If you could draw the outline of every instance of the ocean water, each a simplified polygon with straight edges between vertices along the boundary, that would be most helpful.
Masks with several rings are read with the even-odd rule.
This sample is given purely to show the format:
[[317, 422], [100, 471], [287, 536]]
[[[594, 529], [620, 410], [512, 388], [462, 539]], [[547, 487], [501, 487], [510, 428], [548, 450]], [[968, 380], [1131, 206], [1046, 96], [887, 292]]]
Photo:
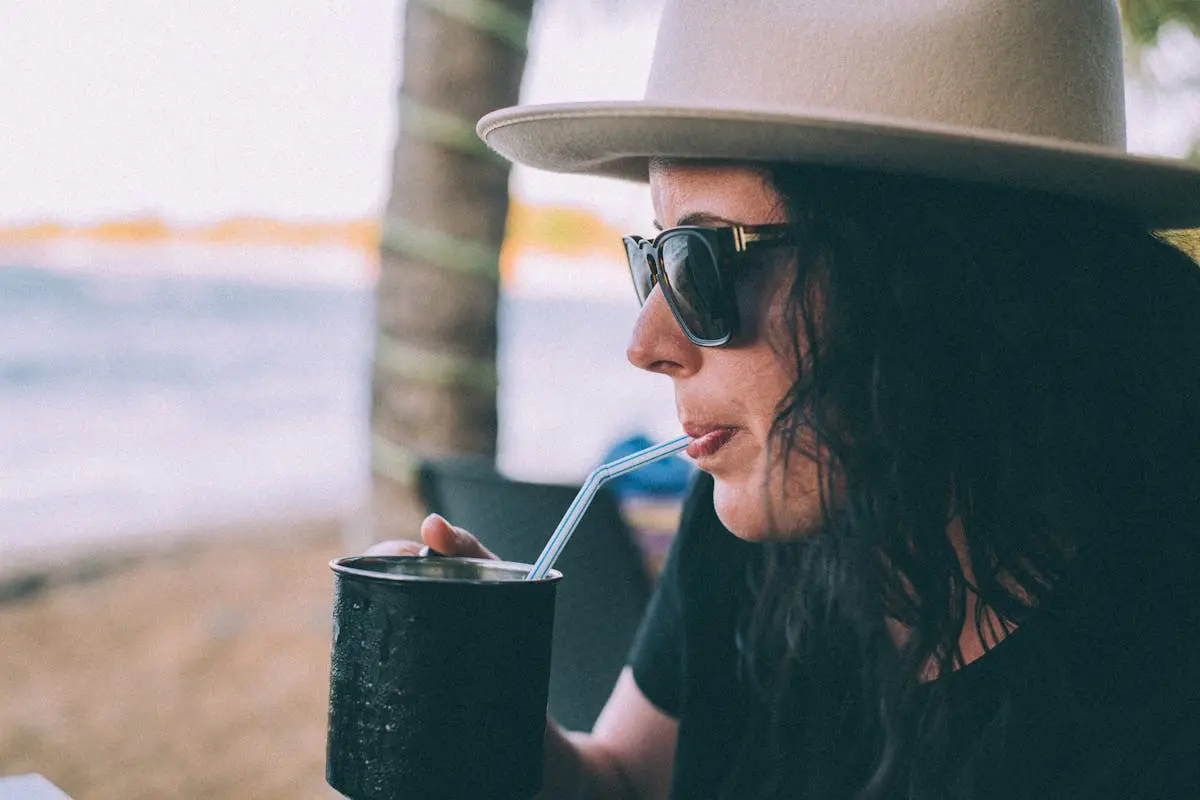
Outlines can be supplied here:
[[[308, 512], [352, 515], [363, 504], [368, 487], [367, 409], [373, 298], [367, 271], [328, 270], [320, 280], [299, 280], [282, 270], [260, 269], [249, 279], [221, 266], [228, 254], [219, 249], [185, 259], [190, 269], [156, 269], [144, 262], [129, 270], [118, 255], [106, 269], [32, 266], [0, 253], [0, 553], [75, 545], [94, 540]], [[565, 285], [559, 269], [557, 281], [518, 280], [502, 297], [500, 313], [500, 467], [516, 477], [557, 482], [579, 481], [616, 439], [637, 431], [665, 439], [677, 432], [669, 386], [662, 378], [641, 374], [624, 362], [624, 342], [637, 310], [626, 287], [618, 295], [609, 284]]]

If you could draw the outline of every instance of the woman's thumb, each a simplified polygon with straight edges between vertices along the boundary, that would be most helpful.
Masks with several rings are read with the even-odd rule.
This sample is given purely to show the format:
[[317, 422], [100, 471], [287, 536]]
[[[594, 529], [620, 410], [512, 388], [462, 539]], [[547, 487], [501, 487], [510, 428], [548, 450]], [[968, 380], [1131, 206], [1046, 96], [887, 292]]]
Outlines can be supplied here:
[[421, 538], [428, 547], [444, 555], [483, 558], [497, 558], [472, 535], [463, 529], [454, 526], [438, 514], [429, 514], [421, 524]]

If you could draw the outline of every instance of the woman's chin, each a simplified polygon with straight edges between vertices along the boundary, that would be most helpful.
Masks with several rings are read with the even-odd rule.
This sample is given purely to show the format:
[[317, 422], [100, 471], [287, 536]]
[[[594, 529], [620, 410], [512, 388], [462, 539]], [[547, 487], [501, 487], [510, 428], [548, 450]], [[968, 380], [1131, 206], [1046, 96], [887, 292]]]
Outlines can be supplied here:
[[789, 522], [783, 527], [771, 524], [772, 502], [761, 488], [761, 477], [744, 483], [737, 483], [715, 477], [714, 484], [714, 508], [719, 519], [726, 529], [739, 538], [752, 542], [779, 541], [793, 541], [810, 537], [821, 532], [821, 518], [819, 501], [815, 493], [798, 494], [785, 504], [780, 519]]
[[737, 486], [718, 478], [714, 483], [714, 507], [717, 515], [723, 526], [737, 537], [749, 541], [764, 541], [772, 538], [767, 520], [767, 502], [761, 491], [750, 497], [744, 486]]

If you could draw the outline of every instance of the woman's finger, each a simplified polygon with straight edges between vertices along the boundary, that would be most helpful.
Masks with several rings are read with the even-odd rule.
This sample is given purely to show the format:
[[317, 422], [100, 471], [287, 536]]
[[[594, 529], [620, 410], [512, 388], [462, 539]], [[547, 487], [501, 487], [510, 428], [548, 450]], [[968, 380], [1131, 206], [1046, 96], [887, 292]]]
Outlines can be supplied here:
[[465, 530], [452, 525], [440, 515], [430, 514], [423, 522], [421, 528], [421, 536], [424, 543], [434, 550], [444, 555], [454, 556], [497, 559], [495, 555], [485, 547], [472, 535]]

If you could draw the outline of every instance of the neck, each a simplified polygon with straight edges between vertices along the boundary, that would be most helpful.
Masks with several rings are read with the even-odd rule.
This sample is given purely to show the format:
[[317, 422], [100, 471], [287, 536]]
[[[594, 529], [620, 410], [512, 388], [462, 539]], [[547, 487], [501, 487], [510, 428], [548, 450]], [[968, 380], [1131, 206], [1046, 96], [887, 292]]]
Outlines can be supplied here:
[[[946, 533], [957, 556], [963, 577], [968, 585], [965, 597], [964, 620], [958, 641], [962, 667], [971, 663], [1005, 639], [1013, 629], [1005, 625], [992, 608], [985, 604], [972, 587], [977, 585], [971, 564], [965, 535], [960, 518], [954, 517], [948, 525]], [[887, 621], [893, 639], [898, 647], [907, 640], [908, 629], [894, 620]], [[921, 682], [935, 680], [941, 673], [936, 659], [931, 659], [922, 671]], [[977, 614], [981, 624], [976, 624]]]

